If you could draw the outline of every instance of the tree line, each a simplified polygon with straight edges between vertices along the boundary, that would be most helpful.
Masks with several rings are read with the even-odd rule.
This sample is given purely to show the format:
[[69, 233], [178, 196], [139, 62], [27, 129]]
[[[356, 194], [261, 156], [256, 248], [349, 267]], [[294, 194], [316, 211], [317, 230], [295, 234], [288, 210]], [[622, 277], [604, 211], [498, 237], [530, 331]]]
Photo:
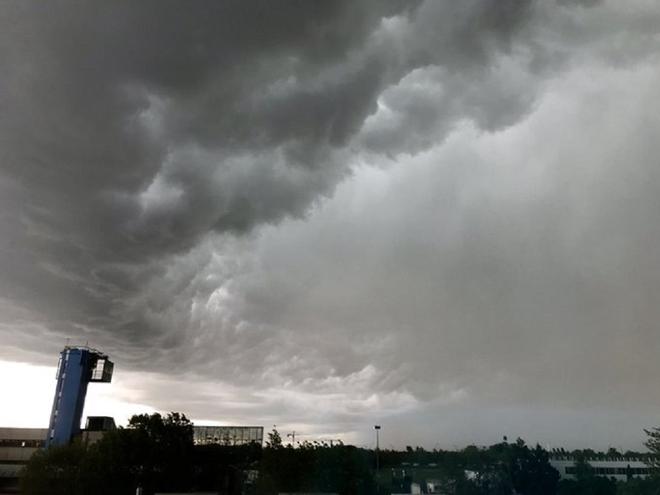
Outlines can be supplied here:
[[[29, 461], [21, 481], [22, 492], [28, 495], [109, 495], [134, 494], [139, 486], [145, 495], [161, 492], [204, 491], [230, 495], [271, 494], [286, 492], [320, 492], [353, 495], [366, 495], [408, 491], [414, 478], [426, 475], [439, 483], [443, 492], [458, 495], [660, 495], [660, 464], [656, 460], [660, 454], [660, 429], [648, 430], [647, 454], [609, 452], [603, 453], [587, 450], [567, 452], [562, 449], [549, 452], [537, 445], [531, 448], [521, 438], [514, 442], [503, 441], [488, 447], [469, 446], [461, 450], [451, 451], [407, 447], [404, 451], [388, 450], [375, 451], [337, 443], [303, 442], [296, 448], [284, 444], [277, 430], [270, 432], [264, 447], [258, 444], [232, 446], [222, 445], [193, 445], [193, 424], [182, 413], [171, 413], [164, 416], [158, 414], [133, 416], [127, 426], [107, 433], [96, 443], [86, 443], [78, 440], [67, 446], [52, 447], [38, 452]], [[632, 478], [624, 483], [596, 475], [587, 460], [625, 455], [645, 456], [654, 474], [647, 479]], [[576, 461], [575, 480], [562, 480], [549, 461], [551, 455], [571, 455]], [[381, 468], [376, 472], [376, 454]]]

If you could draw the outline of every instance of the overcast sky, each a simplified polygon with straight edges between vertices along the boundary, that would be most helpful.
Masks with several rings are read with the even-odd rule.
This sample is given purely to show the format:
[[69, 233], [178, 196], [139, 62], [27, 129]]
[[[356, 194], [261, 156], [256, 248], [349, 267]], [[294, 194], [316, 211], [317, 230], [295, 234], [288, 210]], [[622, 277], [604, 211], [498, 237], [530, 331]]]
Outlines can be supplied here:
[[3, 2], [0, 7], [0, 383], [3, 393], [0, 424], [46, 426], [58, 353], [65, 343], [88, 343], [108, 353], [117, 365], [114, 383], [90, 387], [87, 413], [114, 414], [121, 423], [133, 412], [179, 410], [201, 422], [263, 425], [310, 438], [339, 438], [365, 446], [373, 442], [373, 424], [382, 424], [383, 446], [451, 447], [494, 442], [506, 435], [553, 446], [642, 449], [643, 428], [660, 425], [660, 7], [656, 0], [266, 1], [220, 2]]

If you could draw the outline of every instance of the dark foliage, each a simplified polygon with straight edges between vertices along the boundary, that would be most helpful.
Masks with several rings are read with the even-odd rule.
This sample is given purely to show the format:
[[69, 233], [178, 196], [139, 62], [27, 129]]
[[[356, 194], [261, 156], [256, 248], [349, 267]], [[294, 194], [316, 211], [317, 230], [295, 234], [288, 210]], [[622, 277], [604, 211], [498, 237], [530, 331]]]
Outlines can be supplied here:
[[137, 486], [143, 486], [145, 495], [160, 490], [186, 490], [190, 488], [193, 478], [193, 455], [192, 425], [185, 416], [178, 413], [171, 413], [164, 417], [159, 414], [132, 416], [128, 427], [109, 432], [99, 442], [89, 445], [77, 441], [67, 446], [49, 448], [34, 455], [27, 466], [21, 487], [25, 494], [63, 495], [90, 494], [106, 495], [133, 494]]
[[594, 475], [594, 471], [586, 461], [584, 457], [578, 457], [576, 461], [576, 480], [562, 480], [559, 485], [557, 495], [617, 495], [617, 482], [611, 479]]
[[371, 452], [351, 446], [337, 445], [332, 446], [318, 443], [302, 443], [299, 448], [285, 447], [268, 447], [264, 449], [257, 492], [261, 494], [302, 491], [313, 492], [330, 492], [342, 494], [367, 494], [374, 493], [374, 482], [371, 458]]
[[[460, 451], [447, 451], [408, 447], [405, 451], [379, 451], [380, 472], [375, 472], [375, 451], [339, 444], [328, 444], [321, 442], [304, 442], [296, 448], [282, 445], [280, 434], [275, 430], [269, 434], [266, 448], [256, 444], [239, 446], [209, 445], [193, 446], [192, 425], [182, 414], [172, 413], [164, 417], [158, 414], [133, 416], [127, 427], [108, 433], [97, 443], [89, 445], [79, 442], [38, 452], [29, 462], [21, 485], [25, 495], [123, 495], [133, 495], [137, 486], [143, 486], [145, 495], [160, 491], [205, 491], [228, 495], [268, 495], [283, 492], [326, 492], [356, 495], [387, 494], [394, 490], [407, 492], [415, 477], [432, 478], [445, 494], [466, 495], [660, 495], [660, 477], [619, 482], [596, 475], [586, 460], [622, 455], [612, 449], [605, 454], [588, 450], [571, 452], [555, 451], [556, 455], [577, 456], [576, 479], [559, 481], [559, 473], [549, 464], [549, 453], [539, 446], [531, 448], [520, 439], [513, 443], [503, 442], [484, 448], [470, 446]], [[649, 433], [649, 447], [653, 456], [660, 451], [654, 449], [659, 436]]]
[[201, 491], [212, 491], [224, 494], [236, 494], [241, 493], [242, 488], [250, 483], [249, 472], [258, 470], [260, 461], [262, 457], [262, 447], [257, 444], [235, 446], [215, 445], [204, 445], [196, 446], [194, 450], [193, 461], [195, 469], [194, 484], [195, 489]]

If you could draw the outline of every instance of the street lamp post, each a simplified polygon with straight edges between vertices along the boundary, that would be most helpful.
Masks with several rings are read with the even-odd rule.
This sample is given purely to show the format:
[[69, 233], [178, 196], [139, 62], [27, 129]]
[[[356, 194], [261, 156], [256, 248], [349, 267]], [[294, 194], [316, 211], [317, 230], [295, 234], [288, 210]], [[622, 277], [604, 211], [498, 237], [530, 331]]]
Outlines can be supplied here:
[[376, 435], [376, 487], [378, 493], [379, 491], [379, 432], [381, 428], [381, 426], [379, 425], [375, 425], [374, 427]]
[[380, 425], [376, 425], [375, 427], [374, 425], [374, 430], [376, 430], [376, 471], [378, 471], [379, 467], [379, 463], [378, 454], [380, 450], [380, 441], [378, 437], [378, 433], [380, 432]]

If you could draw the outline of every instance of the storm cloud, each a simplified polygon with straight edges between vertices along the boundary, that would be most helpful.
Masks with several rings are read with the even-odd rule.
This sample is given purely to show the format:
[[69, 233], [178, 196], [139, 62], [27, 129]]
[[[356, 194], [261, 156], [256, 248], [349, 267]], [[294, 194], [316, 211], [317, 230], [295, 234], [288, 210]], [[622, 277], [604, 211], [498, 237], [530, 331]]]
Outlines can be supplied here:
[[[577, 410], [639, 402], [644, 412], [660, 406], [660, 396], [647, 392], [660, 375], [657, 359], [658, 228], [657, 135], [660, 123], [652, 108], [657, 97], [660, 9], [651, 2], [479, 0], [459, 1], [371, 1], [353, 2], [151, 2], [108, 4], [83, 2], [15, 3], [0, 6], [0, 306], [1, 358], [47, 363], [67, 338], [104, 348], [127, 371], [160, 373], [173, 382], [189, 376], [203, 384], [176, 403], [158, 383], [145, 388], [138, 401], [169, 409], [190, 408], [197, 417], [240, 417], [260, 405], [267, 421], [327, 425], [332, 432], [351, 432], [369, 411], [407, 419], [463, 404], [483, 410], [512, 408], [511, 417], [525, 416], [525, 404]], [[234, 409], [230, 398], [247, 394]]]

